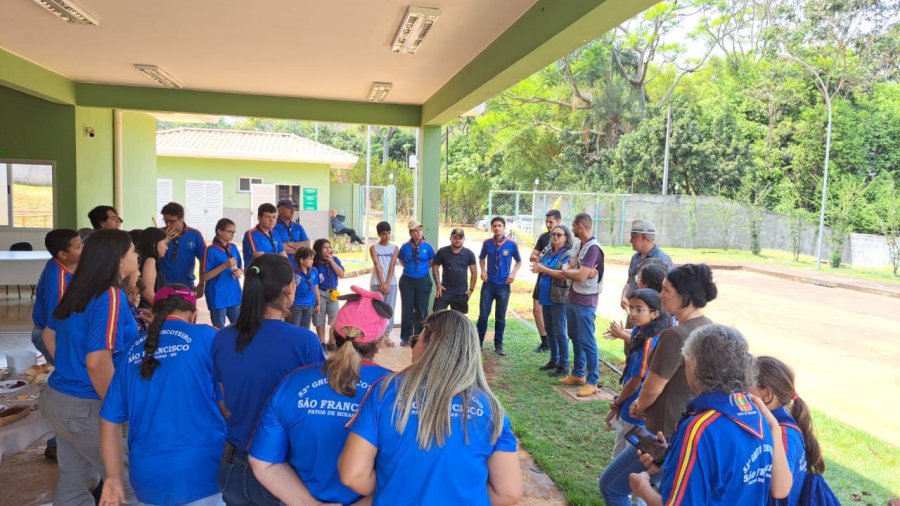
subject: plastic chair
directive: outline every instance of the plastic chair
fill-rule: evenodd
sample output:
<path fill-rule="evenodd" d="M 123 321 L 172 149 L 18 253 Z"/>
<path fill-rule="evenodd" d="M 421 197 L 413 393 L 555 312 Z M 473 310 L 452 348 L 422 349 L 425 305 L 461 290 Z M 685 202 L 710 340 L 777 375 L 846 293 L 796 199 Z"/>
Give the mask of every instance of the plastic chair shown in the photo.
<path fill-rule="evenodd" d="M 33 247 L 31 243 L 26 241 L 14 243 L 10 247 L 10 251 L 33 251 Z M 35 285 L 29 285 L 31 288 L 31 297 L 33 298 L 35 295 Z M 21 299 L 21 285 L 16 285 L 19 297 Z M 8 296 L 9 286 L 10 285 L 6 285 L 6 293 Z"/>

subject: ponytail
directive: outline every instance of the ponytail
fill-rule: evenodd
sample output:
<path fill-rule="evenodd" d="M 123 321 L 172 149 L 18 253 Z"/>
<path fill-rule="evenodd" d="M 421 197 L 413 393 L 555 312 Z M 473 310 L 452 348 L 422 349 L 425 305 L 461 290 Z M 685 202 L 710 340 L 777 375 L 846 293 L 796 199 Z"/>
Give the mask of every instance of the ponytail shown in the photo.
<path fill-rule="evenodd" d="M 772 391 L 779 404 L 786 406 L 790 405 L 790 413 L 796 422 L 803 437 L 807 463 L 808 473 L 822 475 L 825 471 L 825 462 L 813 426 L 811 414 L 806 404 L 796 393 L 794 382 L 794 373 L 785 363 L 773 357 L 767 356 L 760 356 L 753 360 L 758 369 L 757 378 L 757 384 Z"/>
<path fill-rule="evenodd" d="M 373 357 L 377 347 L 377 342 L 363 343 L 356 343 L 354 339 L 362 336 L 362 331 L 353 327 L 345 327 L 343 331 L 349 335 L 345 337 L 332 331 L 338 350 L 324 363 L 324 371 L 330 388 L 339 394 L 351 397 L 356 394 L 356 385 L 361 377 L 361 369 L 362 361 Z"/>
<path fill-rule="evenodd" d="M 235 326 L 238 332 L 236 346 L 237 352 L 242 352 L 250 343 L 262 324 L 266 308 L 270 307 L 283 310 L 288 308 L 281 307 L 279 301 L 285 287 L 293 283 L 293 270 L 289 261 L 281 255 L 266 254 L 253 260 L 246 272 L 239 315 Z"/>
<path fill-rule="evenodd" d="M 196 305 L 178 295 L 173 294 L 163 299 L 157 300 L 153 305 L 152 309 L 154 317 L 148 328 L 148 332 L 144 347 L 144 353 L 140 369 L 141 377 L 148 380 L 152 378 L 155 371 L 161 364 L 155 356 L 159 346 L 159 338 L 164 322 L 174 311 L 196 311 Z M 190 290 L 187 286 L 175 284 L 166 285 L 176 290 Z"/>

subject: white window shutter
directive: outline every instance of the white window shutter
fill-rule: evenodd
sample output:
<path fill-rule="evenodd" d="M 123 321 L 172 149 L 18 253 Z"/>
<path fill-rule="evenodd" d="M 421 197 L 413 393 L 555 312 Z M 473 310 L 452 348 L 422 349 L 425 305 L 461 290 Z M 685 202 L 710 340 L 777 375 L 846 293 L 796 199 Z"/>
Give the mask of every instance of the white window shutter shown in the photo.
<path fill-rule="evenodd" d="M 275 205 L 277 200 L 277 192 L 275 184 L 251 184 L 251 201 L 250 206 L 251 216 L 249 225 L 250 227 L 255 226 L 257 222 L 256 218 L 258 212 L 258 208 L 261 204 L 268 203 Z"/>
<path fill-rule="evenodd" d="M 173 200 L 173 179 L 156 179 L 156 209 L 157 225 L 161 227 L 164 226 L 160 212 L 162 207 Z"/>
<path fill-rule="evenodd" d="M 205 192 L 206 201 L 205 208 L 205 219 L 204 228 L 200 229 L 203 236 L 206 241 L 212 241 L 215 236 L 215 226 L 219 219 L 223 218 L 223 181 L 207 181 Z"/>
<path fill-rule="evenodd" d="M 198 180 L 187 180 L 185 184 L 185 193 L 186 197 L 185 208 L 185 222 L 188 226 L 199 229 L 205 235 L 203 228 L 205 224 L 205 205 L 206 201 L 205 192 L 205 185 L 206 181 Z"/>

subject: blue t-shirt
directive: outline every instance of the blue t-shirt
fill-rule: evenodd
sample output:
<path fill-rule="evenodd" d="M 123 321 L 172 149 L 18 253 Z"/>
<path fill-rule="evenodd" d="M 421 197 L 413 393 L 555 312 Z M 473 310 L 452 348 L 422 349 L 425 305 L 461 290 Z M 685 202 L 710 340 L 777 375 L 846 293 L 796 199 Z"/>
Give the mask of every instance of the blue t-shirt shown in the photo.
<path fill-rule="evenodd" d="M 426 241 L 423 238 L 419 243 L 417 248 L 414 247 L 411 241 L 407 241 L 399 248 L 398 259 L 403 268 L 403 276 L 417 279 L 430 275 L 430 263 L 435 257 L 435 252 L 432 246 Z"/>
<path fill-rule="evenodd" d="M 192 324 L 175 317 L 169 317 L 162 325 L 155 357 L 161 362 L 149 380 L 142 378 L 140 372 L 146 336 L 140 338 L 132 345 L 115 373 L 100 413 L 101 418 L 113 423 L 129 423 L 128 438 L 129 472 L 131 483 L 139 500 L 144 503 L 164 506 L 185 504 L 219 492 L 216 479 L 226 432 L 224 417 L 218 408 L 212 369 L 211 345 L 217 330 L 212 326 Z"/>
<path fill-rule="evenodd" d="M 315 289 L 319 283 L 319 272 L 315 267 L 311 267 L 308 273 L 299 268 L 294 268 L 294 278 L 295 290 L 294 305 L 304 307 L 314 307 L 316 302 Z"/>
<path fill-rule="evenodd" d="M 100 400 L 99 396 L 94 387 L 88 374 L 86 363 L 88 354 L 103 350 L 112 350 L 113 362 L 117 363 L 121 352 L 125 350 L 127 345 L 137 339 L 138 327 L 125 294 L 120 288 L 112 287 L 88 303 L 84 311 L 70 314 L 66 319 L 57 320 L 51 315 L 46 326 L 56 332 L 55 370 L 48 379 L 48 384 L 57 391 L 77 398 Z"/>
<path fill-rule="evenodd" d="M 493 238 L 485 240 L 479 256 L 479 260 L 487 259 L 488 282 L 500 285 L 505 285 L 512 269 L 512 262 L 513 258 L 517 262 L 521 262 L 518 245 L 513 241 L 504 236 L 499 243 Z"/>
<path fill-rule="evenodd" d="M 231 414 L 227 421 L 229 442 L 239 449 L 246 451 L 257 420 L 266 403 L 280 381 L 296 368 L 325 361 L 325 355 L 317 336 L 310 331 L 279 320 L 265 319 L 249 344 L 239 353 L 236 347 L 238 332 L 236 326 L 229 326 L 219 331 L 214 338 L 212 352 L 215 380 L 224 388 L 224 402 Z"/>
<path fill-rule="evenodd" d="M 740 392 L 729 394 L 721 392 L 707 392 L 696 397 L 688 404 L 685 417 L 678 424 L 662 467 L 662 474 L 658 489 L 665 505 L 704 505 L 755 506 L 765 504 L 769 496 L 773 456 L 772 437 L 767 424 L 747 394 Z"/>
<path fill-rule="evenodd" d="M 805 444 L 802 433 L 796 421 L 784 406 L 772 411 L 782 429 L 782 442 L 784 446 L 788 463 L 793 479 L 791 490 L 787 498 L 777 500 L 770 497 L 768 503 L 770 505 L 785 506 L 798 504 L 799 500 L 807 474 L 807 462 Z"/>
<path fill-rule="evenodd" d="M 274 232 L 266 233 L 257 225 L 257 226 L 247 230 L 244 236 L 242 248 L 244 261 L 244 265 L 249 267 L 252 262 L 254 253 L 259 252 L 273 254 L 279 254 L 284 252 L 283 243 L 275 236 Z"/>
<path fill-rule="evenodd" d="M 571 251 L 567 248 L 563 247 L 557 253 L 549 252 L 541 257 L 540 262 L 543 265 L 555 270 L 561 269 L 568 261 Z M 552 282 L 552 277 L 545 274 L 541 274 L 539 279 L 538 290 L 538 296 L 540 305 L 546 306 L 555 305 L 562 305 L 553 302 L 550 295 Z"/>
<path fill-rule="evenodd" d="M 207 281 L 205 287 L 205 294 L 209 310 L 211 311 L 240 305 L 242 292 L 240 282 L 232 275 L 231 269 L 226 268 L 216 276 Z M 211 245 L 207 246 L 203 261 L 204 272 L 210 272 L 226 262 L 231 258 L 236 258 L 237 268 L 243 268 L 243 263 L 236 246 L 232 243 L 225 245 L 215 240 Z"/>
<path fill-rule="evenodd" d="M 318 264 L 315 268 L 318 278 L 318 284 L 320 291 L 337 289 L 339 279 L 333 267 L 330 263 L 327 262 L 323 264 Z M 343 270 L 343 265 L 337 256 L 332 256 L 333 259 L 338 266 Z"/>
<path fill-rule="evenodd" d="M 355 395 L 351 397 L 340 395 L 330 388 L 321 364 L 302 368 L 294 372 L 280 384 L 263 413 L 252 441 L 250 453 L 254 458 L 271 463 L 289 462 L 313 497 L 322 502 L 352 503 L 359 499 L 360 495 L 343 485 L 337 471 L 337 463 L 344 446 L 348 432 L 345 425 L 356 412 L 362 399 L 374 382 L 392 371 L 373 363 L 363 362 Z"/>
<path fill-rule="evenodd" d="M 159 262 L 159 267 L 167 283 L 178 283 L 194 288 L 196 278 L 194 274 L 195 268 L 195 260 L 200 262 L 202 268 L 206 244 L 201 233 L 197 230 L 186 225 L 180 235 L 170 240 L 165 255 Z"/>
<path fill-rule="evenodd" d="M 35 300 L 32 313 L 32 319 L 35 327 L 42 328 L 46 327 L 49 317 L 55 310 L 64 293 L 74 273 L 68 269 L 56 259 L 51 259 L 45 265 L 36 287 Z"/>
<path fill-rule="evenodd" d="M 280 242 L 282 243 L 282 247 L 285 242 L 301 242 L 310 240 L 303 226 L 298 223 L 291 221 L 290 225 L 286 225 L 280 219 L 277 220 L 272 232 L 273 236 Z M 297 268 L 293 255 L 289 255 L 289 259 L 293 267 Z"/>
<path fill-rule="evenodd" d="M 651 353 L 654 349 L 659 339 L 659 334 L 647 339 L 642 347 L 635 351 L 631 352 L 627 358 L 625 369 L 623 373 L 622 380 L 623 385 L 635 377 L 639 377 L 642 383 L 649 369 Z M 630 406 L 636 400 L 640 393 L 640 388 L 635 393 L 630 396 L 619 403 L 620 407 L 619 414 L 620 419 L 633 425 L 645 426 L 645 421 L 641 418 L 632 418 L 630 415 Z M 634 340 L 640 328 L 634 326 L 631 335 Z"/>
<path fill-rule="evenodd" d="M 496 442 L 491 442 L 493 424 L 489 401 L 484 393 L 476 393 L 475 398 L 468 407 L 462 406 L 462 397 L 455 397 L 451 409 L 451 432 L 442 448 L 435 441 L 428 451 L 420 449 L 417 442 L 418 417 L 414 411 L 410 414 L 406 428 L 402 434 L 395 428 L 394 406 L 398 392 L 398 382 L 404 379 L 400 376 L 386 385 L 383 381 L 372 388 L 361 404 L 357 417 L 351 422 L 350 430 L 378 448 L 375 464 L 376 484 L 373 505 L 461 504 L 486 505 L 490 503 L 487 487 L 488 477 L 488 460 L 495 451 L 517 452 L 517 440 L 512 432 L 508 418 L 504 416 L 502 432 Z M 468 443 L 463 432 L 462 413 L 467 413 Z"/>

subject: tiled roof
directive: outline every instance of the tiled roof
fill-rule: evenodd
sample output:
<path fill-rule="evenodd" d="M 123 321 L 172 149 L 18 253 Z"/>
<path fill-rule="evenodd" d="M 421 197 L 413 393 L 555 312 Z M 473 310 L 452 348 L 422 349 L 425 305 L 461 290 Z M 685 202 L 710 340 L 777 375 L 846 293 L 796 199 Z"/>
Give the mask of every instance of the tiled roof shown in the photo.
<path fill-rule="evenodd" d="M 157 156 L 172 156 L 283 161 L 327 164 L 336 169 L 345 169 L 355 167 L 358 157 L 346 152 L 291 133 L 285 133 L 195 128 L 179 128 L 157 132 Z"/>

